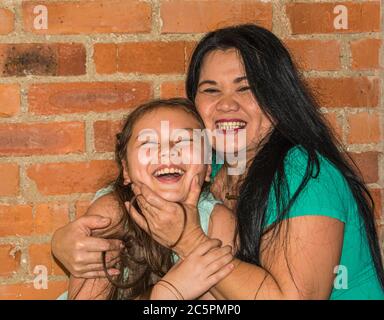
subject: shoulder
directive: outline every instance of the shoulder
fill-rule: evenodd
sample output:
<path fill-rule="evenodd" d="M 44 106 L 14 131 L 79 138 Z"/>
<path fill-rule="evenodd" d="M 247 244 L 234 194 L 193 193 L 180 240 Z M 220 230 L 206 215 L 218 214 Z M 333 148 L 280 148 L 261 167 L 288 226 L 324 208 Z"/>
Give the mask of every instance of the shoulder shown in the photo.
<path fill-rule="evenodd" d="M 221 222 L 231 221 L 235 221 L 235 216 L 233 212 L 224 205 L 219 203 L 217 203 L 214 207 L 211 215 L 210 218 L 212 222 L 220 223 Z"/>
<path fill-rule="evenodd" d="M 293 187 L 301 183 L 308 169 L 310 174 L 308 183 L 313 184 L 322 185 L 325 187 L 333 189 L 338 188 L 344 189 L 347 188 L 346 180 L 341 172 L 332 162 L 322 155 L 317 152 L 313 155 L 313 159 L 310 159 L 310 156 L 307 150 L 299 146 L 296 146 L 289 150 L 284 160 L 284 166 L 288 181 Z"/>
<path fill-rule="evenodd" d="M 284 166 L 289 197 L 293 197 L 295 193 L 299 192 L 289 211 L 289 217 L 308 215 L 319 215 L 332 217 L 340 220 L 346 223 L 348 213 L 354 199 L 347 182 L 342 173 L 333 163 L 323 156 L 318 153 L 311 155 L 301 147 L 294 147 L 286 154 Z M 304 187 L 300 188 L 301 184 L 305 181 Z"/>
<path fill-rule="evenodd" d="M 109 226 L 103 229 L 94 230 L 92 235 L 102 237 L 115 236 L 119 235 L 123 232 L 124 228 L 124 211 L 119 202 L 115 194 L 113 192 L 102 196 L 98 198 L 91 204 L 86 213 L 86 215 L 96 215 L 108 218 L 112 221 Z"/>

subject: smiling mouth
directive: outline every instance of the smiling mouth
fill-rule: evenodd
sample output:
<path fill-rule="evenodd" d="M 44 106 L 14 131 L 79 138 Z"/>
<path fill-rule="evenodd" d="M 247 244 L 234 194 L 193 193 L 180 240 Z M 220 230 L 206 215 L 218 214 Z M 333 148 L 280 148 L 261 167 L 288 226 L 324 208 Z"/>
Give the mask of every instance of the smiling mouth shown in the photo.
<path fill-rule="evenodd" d="M 238 131 L 239 129 L 243 129 L 246 127 L 247 123 L 239 119 L 231 119 L 229 120 L 224 120 L 216 121 L 215 126 L 216 124 L 216 129 L 219 130 L 226 132 L 227 131 Z"/>
<path fill-rule="evenodd" d="M 177 182 L 184 176 L 185 172 L 184 170 L 177 166 L 176 166 L 170 165 L 172 166 L 164 166 L 157 169 L 154 171 L 153 175 L 159 182 L 164 183 L 175 183 Z"/>

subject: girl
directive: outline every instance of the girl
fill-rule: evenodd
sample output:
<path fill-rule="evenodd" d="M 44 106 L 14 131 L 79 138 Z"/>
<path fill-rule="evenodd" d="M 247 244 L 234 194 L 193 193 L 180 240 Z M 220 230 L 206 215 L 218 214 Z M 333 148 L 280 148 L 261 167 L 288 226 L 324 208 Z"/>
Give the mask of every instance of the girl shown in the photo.
<path fill-rule="evenodd" d="M 87 279 L 70 276 L 69 299 L 110 299 L 114 298 L 127 299 L 194 299 L 199 297 L 231 271 L 231 248 L 234 223 L 230 211 L 218 203 L 207 190 L 200 195 L 200 185 L 204 180 L 209 181 L 210 168 L 201 161 L 193 164 L 193 156 L 203 156 L 202 149 L 193 148 L 193 130 L 205 128 L 193 105 L 185 99 L 154 100 L 138 107 L 129 115 L 121 132 L 117 135 L 116 160 L 119 167 L 119 174 L 110 193 L 102 196 L 95 201 L 88 211 L 86 215 L 100 215 L 111 219 L 111 223 L 108 227 L 94 231 L 92 235 L 98 237 L 122 239 L 125 246 L 121 261 L 121 273 L 117 279 L 107 274 L 108 278 Z M 199 198 L 199 210 L 201 223 L 205 231 L 212 237 L 222 239 L 208 242 L 194 248 L 193 252 L 171 268 L 178 259 L 170 250 L 160 245 L 134 223 L 129 214 L 135 203 L 131 187 L 132 183 L 144 183 L 164 198 L 185 207 L 189 205 L 196 206 Z M 178 135 L 173 142 L 161 126 L 161 121 L 168 121 L 170 133 L 183 128 L 185 135 Z M 184 161 L 179 164 L 172 163 L 169 149 Z M 182 234 L 193 234 L 194 230 L 185 229 Z M 159 145 L 168 147 L 158 151 Z M 107 272 L 104 255 L 105 272 Z"/>

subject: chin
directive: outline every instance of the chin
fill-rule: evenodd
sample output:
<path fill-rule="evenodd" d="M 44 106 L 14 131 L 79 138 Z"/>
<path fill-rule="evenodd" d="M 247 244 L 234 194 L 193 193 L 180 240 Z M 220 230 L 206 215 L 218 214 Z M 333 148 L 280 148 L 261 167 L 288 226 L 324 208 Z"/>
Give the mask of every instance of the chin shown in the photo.
<path fill-rule="evenodd" d="M 181 194 L 177 191 L 172 192 L 168 191 L 164 192 L 159 192 L 158 194 L 164 199 L 171 202 L 182 202 L 185 200 L 186 196 Z"/>

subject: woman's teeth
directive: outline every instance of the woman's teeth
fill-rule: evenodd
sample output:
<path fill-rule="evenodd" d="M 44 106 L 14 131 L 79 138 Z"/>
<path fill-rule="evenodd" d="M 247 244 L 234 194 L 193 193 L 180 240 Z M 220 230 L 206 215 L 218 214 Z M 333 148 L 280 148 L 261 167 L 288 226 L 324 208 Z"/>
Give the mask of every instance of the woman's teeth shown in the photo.
<path fill-rule="evenodd" d="M 183 175 L 185 173 L 182 169 L 176 168 L 165 168 L 155 171 L 154 176 L 157 177 L 162 175 L 171 174 L 176 174 Z"/>
<path fill-rule="evenodd" d="M 238 121 L 240 122 L 220 122 L 216 123 L 216 128 L 220 130 L 233 130 L 243 128 L 247 125 L 246 124 L 245 122 Z"/>

